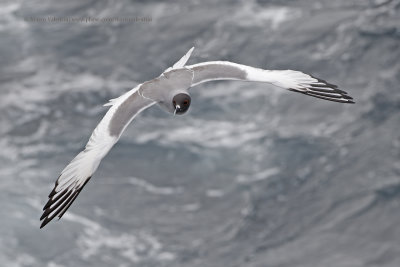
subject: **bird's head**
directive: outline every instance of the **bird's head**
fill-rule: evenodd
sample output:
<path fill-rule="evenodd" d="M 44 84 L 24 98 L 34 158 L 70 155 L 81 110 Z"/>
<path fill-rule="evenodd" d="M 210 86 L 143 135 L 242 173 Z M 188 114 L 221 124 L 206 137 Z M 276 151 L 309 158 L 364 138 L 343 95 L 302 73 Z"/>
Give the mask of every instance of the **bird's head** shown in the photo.
<path fill-rule="evenodd" d="M 174 96 L 172 102 L 174 109 L 175 109 L 174 114 L 182 115 L 183 114 L 189 109 L 191 102 L 191 98 L 189 94 L 185 93 L 179 93 Z"/>

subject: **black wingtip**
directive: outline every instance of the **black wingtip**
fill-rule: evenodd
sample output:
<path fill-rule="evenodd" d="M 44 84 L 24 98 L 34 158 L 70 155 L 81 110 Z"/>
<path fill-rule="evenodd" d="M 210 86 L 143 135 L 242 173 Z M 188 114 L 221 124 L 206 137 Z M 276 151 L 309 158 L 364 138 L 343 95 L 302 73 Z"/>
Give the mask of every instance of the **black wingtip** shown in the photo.
<path fill-rule="evenodd" d="M 56 184 L 53 189 L 48 196 L 48 198 L 49 198 L 53 197 L 56 193 L 56 190 L 57 184 Z"/>
<path fill-rule="evenodd" d="M 51 220 L 52 219 L 46 218 L 45 218 L 42 223 L 41 222 L 40 229 L 41 229 L 48 224 Z"/>
<path fill-rule="evenodd" d="M 57 194 L 56 189 L 58 185 L 58 179 L 59 179 L 61 175 L 60 174 L 56 181 L 53 189 L 48 196 L 50 198 L 56 194 L 56 192 Z"/>
<path fill-rule="evenodd" d="M 44 211 L 50 207 L 51 205 L 57 201 L 68 192 L 68 189 L 67 188 L 65 189 L 61 192 L 54 198 L 51 198 L 56 194 L 52 194 L 52 195 L 49 199 L 45 206 L 43 207 L 43 211 Z M 55 191 L 56 185 L 55 188 L 52 190 Z"/>
<path fill-rule="evenodd" d="M 89 181 L 91 178 L 91 176 L 86 179 L 83 185 L 77 188 L 65 189 L 61 192 L 53 199 L 50 199 L 58 192 L 55 192 L 55 188 L 53 190 L 50 198 L 46 204 L 43 209 L 44 211 L 40 219 L 41 223 L 40 228 L 41 229 L 45 226 L 57 216 L 61 219 L 61 218 L 75 200 L 84 187 Z"/>
<path fill-rule="evenodd" d="M 333 88 L 337 89 L 338 87 L 337 85 L 330 83 L 325 80 L 321 79 L 310 74 L 308 75 L 315 79 L 320 83 L 323 83 L 328 86 L 332 88 Z"/>
<path fill-rule="evenodd" d="M 355 102 L 353 98 L 349 96 L 347 92 L 339 89 L 337 85 L 328 82 L 322 79 L 316 77 L 312 75 L 309 75 L 317 81 L 309 84 L 306 84 L 304 89 L 298 89 L 290 88 L 289 90 L 304 94 L 310 96 L 317 98 L 334 102 L 342 103 L 347 104 L 354 104 Z"/>

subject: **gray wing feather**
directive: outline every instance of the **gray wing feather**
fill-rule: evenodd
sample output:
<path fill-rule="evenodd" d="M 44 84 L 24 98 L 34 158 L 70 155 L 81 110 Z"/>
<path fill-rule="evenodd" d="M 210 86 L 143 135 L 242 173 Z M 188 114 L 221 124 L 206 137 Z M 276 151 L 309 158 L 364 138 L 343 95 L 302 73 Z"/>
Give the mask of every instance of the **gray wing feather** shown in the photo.
<path fill-rule="evenodd" d="M 331 101 L 345 103 L 354 103 L 353 99 L 345 91 L 338 89 L 337 86 L 302 72 L 290 70 L 266 70 L 226 61 L 214 61 L 210 62 L 205 62 L 192 65 L 186 67 L 193 71 L 193 81 L 192 86 L 205 82 L 213 80 L 232 80 L 255 81 L 269 83 L 288 90 L 293 91 L 318 98 Z"/>
<path fill-rule="evenodd" d="M 126 127 L 134 118 L 134 117 L 144 109 L 150 106 L 155 103 L 153 100 L 145 98 L 140 95 L 138 91 L 136 91 L 128 97 L 121 102 L 116 109 L 110 121 L 108 129 L 111 136 L 120 136 Z"/>
<path fill-rule="evenodd" d="M 207 81 L 223 79 L 225 80 L 229 79 L 234 80 L 246 80 L 247 76 L 247 72 L 242 68 L 235 64 L 224 64 L 221 62 L 211 62 L 208 64 L 197 64 L 192 66 L 188 66 L 193 72 L 193 86 L 203 82 Z"/>
<path fill-rule="evenodd" d="M 43 227 L 57 216 L 61 218 L 77 197 L 83 188 L 97 169 L 102 159 L 118 140 L 124 130 L 134 117 L 144 109 L 154 104 L 154 101 L 144 98 L 138 94 L 139 85 L 118 98 L 113 100 L 107 105 L 111 106 L 106 114 L 93 132 L 84 150 L 79 153 L 64 169 L 55 184 L 53 191 L 50 193 L 48 201 L 44 208 L 44 212 L 40 219 L 43 220 L 41 227 Z"/>

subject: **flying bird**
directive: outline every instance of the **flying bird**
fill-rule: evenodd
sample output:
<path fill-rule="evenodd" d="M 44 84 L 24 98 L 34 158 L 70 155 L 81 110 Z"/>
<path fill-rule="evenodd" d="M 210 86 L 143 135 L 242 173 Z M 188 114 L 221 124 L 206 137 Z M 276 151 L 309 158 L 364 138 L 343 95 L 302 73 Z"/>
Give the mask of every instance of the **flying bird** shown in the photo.
<path fill-rule="evenodd" d="M 217 80 L 236 80 L 262 82 L 269 83 L 281 88 L 326 100 L 344 103 L 354 103 L 352 98 L 344 91 L 340 90 L 337 86 L 299 71 L 287 70 L 266 70 L 245 65 L 224 61 L 212 61 L 189 65 L 185 65 L 194 50 L 193 46 L 182 58 L 156 78 L 138 85 L 118 98 L 112 99 L 105 105 L 110 107 L 106 114 L 94 130 L 86 146 L 62 171 L 55 184 L 54 188 L 48 196 L 48 201 L 43 209 L 43 213 L 40 219 L 42 221 L 40 229 L 57 216 L 61 218 L 71 205 L 97 169 L 101 161 L 119 139 L 126 128 L 138 113 L 157 103 L 161 108 L 170 113 L 180 115 L 186 113 L 192 101 L 187 89 L 205 82 Z"/>

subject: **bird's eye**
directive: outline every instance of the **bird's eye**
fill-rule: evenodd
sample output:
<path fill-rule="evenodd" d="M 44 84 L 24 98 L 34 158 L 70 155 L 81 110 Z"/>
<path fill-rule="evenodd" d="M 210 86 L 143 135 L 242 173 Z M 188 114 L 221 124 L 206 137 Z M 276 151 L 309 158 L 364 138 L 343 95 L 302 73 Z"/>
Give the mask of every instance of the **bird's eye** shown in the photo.
<path fill-rule="evenodd" d="M 186 105 L 188 105 L 188 100 L 184 100 L 183 104 Z"/>

